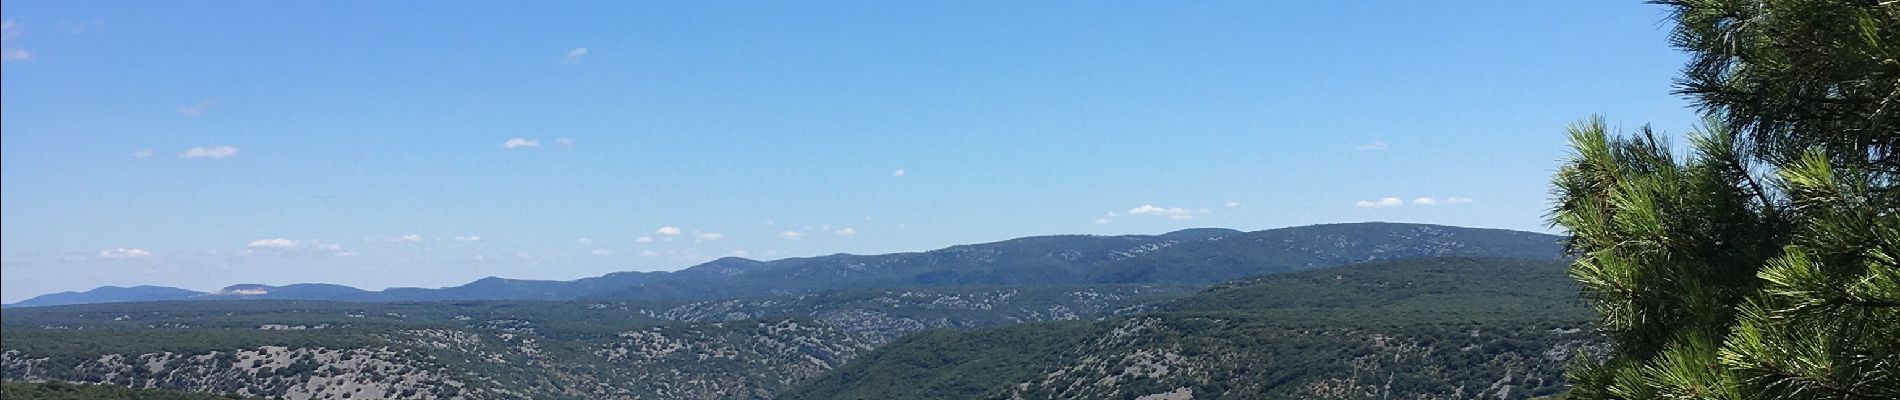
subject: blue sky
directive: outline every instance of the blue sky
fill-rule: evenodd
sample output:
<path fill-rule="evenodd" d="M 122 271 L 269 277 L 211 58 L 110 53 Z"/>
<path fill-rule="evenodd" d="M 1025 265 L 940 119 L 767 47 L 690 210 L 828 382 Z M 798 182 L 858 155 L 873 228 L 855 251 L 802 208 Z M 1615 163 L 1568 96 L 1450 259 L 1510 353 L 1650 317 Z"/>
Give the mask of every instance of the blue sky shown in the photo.
<path fill-rule="evenodd" d="M 1686 57 L 1667 47 L 1664 9 L 1635 2 L 1255 2 L 1135 3 L 1055 2 L 987 8 L 964 2 L 584 3 L 542 8 L 499 2 L 78 2 L 17 0 L 0 5 L 5 22 L 0 108 L 0 302 L 103 285 L 157 284 L 207 290 L 235 283 L 331 282 L 369 288 L 455 285 L 486 276 L 566 280 L 623 270 L 673 270 L 727 254 L 766 259 L 824 254 L 908 251 L 1042 234 L 1149 234 L 1205 225 L 1250 230 L 1331 222 L 1401 221 L 1543 231 L 1549 176 L 1564 153 L 1563 125 L 1597 112 L 1626 129 L 1649 123 L 1674 134 L 1693 128 L 1695 114 L 1668 86 Z"/>

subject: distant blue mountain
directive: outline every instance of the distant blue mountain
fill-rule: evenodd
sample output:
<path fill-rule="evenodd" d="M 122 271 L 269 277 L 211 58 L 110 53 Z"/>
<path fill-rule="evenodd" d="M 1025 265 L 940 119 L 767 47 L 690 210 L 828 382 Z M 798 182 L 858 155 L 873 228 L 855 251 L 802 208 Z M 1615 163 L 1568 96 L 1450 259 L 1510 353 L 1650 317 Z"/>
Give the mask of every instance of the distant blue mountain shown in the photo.
<path fill-rule="evenodd" d="M 63 292 L 43 295 L 8 305 L 10 307 L 53 306 L 58 305 L 123 302 L 183 300 L 206 293 L 172 287 L 152 286 L 118 287 L 114 286 L 105 286 L 82 292 Z"/>
<path fill-rule="evenodd" d="M 920 252 L 867 255 L 844 254 L 765 261 L 726 257 L 673 272 L 620 272 L 570 281 L 523 280 L 489 277 L 460 286 L 440 288 L 393 288 L 381 291 L 367 291 L 340 285 L 301 284 L 276 287 L 261 285 L 234 285 L 214 294 L 160 287 L 102 288 L 82 293 L 68 292 L 37 297 L 12 305 L 27 306 L 161 300 L 276 299 L 363 301 L 562 300 L 585 298 L 644 299 L 694 299 L 798 293 L 836 289 L 867 288 L 1058 285 L 1098 283 L 1147 283 L 1208 284 L 1261 273 L 1288 272 L 1326 266 L 1408 258 L 1449 256 L 1554 259 L 1563 257 L 1560 236 L 1518 231 L 1400 223 L 1350 223 L 1283 228 L 1251 232 L 1212 228 L 1190 229 L 1159 235 L 1096 236 L 1088 235 L 1039 236 Z"/>

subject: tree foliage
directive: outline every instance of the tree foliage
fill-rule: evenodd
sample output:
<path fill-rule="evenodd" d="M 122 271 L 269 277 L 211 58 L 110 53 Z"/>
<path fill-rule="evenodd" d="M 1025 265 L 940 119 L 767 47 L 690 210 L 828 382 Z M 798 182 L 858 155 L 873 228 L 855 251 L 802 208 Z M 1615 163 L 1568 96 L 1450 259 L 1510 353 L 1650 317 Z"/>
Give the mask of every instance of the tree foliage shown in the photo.
<path fill-rule="evenodd" d="M 1703 129 L 1691 134 L 1685 155 L 1647 128 L 1628 136 L 1613 135 L 1599 117 L 1569 127 L 1574 154 L 1555 176 L 1552 222 L 1571 231 L 1570 251 L 1578 257 L 1570 271 L 1600 314 L 1599 327 L 1616 345 L 1610 354 L 1578 358 L 1570 371 L 1576 399 L 1711 398 L 1900 399 L 1900 248 L 1900 155 L 1895 154 L 1900 143 L 1900 46 L 1900 6 L 1898 2 L 1793 0 L 1675 0 L 1658 2 L 1672 8 L 1676 26 L 1673 43 L 1693 54 L 1678 90 L 1696 100 L 1708 116 Z"/>

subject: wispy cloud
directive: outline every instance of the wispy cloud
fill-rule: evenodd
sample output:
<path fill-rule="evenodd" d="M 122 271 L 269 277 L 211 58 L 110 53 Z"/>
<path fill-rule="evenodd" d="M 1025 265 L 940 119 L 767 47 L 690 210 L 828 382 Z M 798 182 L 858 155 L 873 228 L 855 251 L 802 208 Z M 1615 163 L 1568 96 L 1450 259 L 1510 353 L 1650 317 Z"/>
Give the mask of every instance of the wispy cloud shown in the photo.
<path fill-rule="evenodd" d="M 482 241 L 482 236 L 469 235 L 467 236 L 456 236 L 450 239 L 459 242 L 471 242 Z"/>
<path fill-rule="evenodd" d="M 211 100 L 206 100 L 189 106 L 180 107 L 178 111 L 182 114 L 189 117 L 197 117 L 202 115 L 214 106 L 216 105 L 216 102 Z"/>
<path fill-rule="evenodd" d="M 35 53 L 25 49 L 17 48 L 9 48 L 5 49 L 0 49 L 0 61 L 5 61 L 9 62 L 16 61 L 28 61 L 33 59 L 36 57 Z"/>
<path fill-rule="evenodd" d="M 1098 218 L 1093 221 L 1095 224 L 1102 225 L 1110 224 L 1112 221 L 1106 218 Z"/>
<path fill-rule="evenodd" d="M 1376 141 L 1364 144 L 1363 144 L 1356 147 L 1357 150 L 1364 151 L 1383 151 L 1388 149 L 1389 147 L 1388 143 L 1381 141 Z"/>
<path fill-rule="evenodd" d="M 583 46 L 579 48 L 575 48 L 568 51 L 564 54 L 563 61 L 566 62 L 577 62 L 588 54 L 589 50 Z"/>
<path fill-rule="evenodd" d="M 559 137 L 555 139 L 555 144 L 565 147 L 570 147 L 575 145 L 575 140 L 571 138 L 567 137 Z"/>
<path fill-rule="evenodd" d="M 239 149 L 233 146 L 225 145 L 224 146 L 206 147 L 196 147 L 190 148 L 178 154 L 178 158 L 197 159 L 201 158 L 208 159 L 224 159 L 232 156 L 238 153 Z"/>
<path fill-rule="evenodd" d="M 781 233 L 780 234 L 781 237 L 786 239 L 793 240 L 801 239 L 805 235 L 797 231 L 792 231 L 788 230 Z"/>
<path fill-rule="evenodd" d="M 144 249 L 130 248 L 114 248 L 100 251 L 97 256 L 104 259 L 130 259 L 150 257 L 153 253 Z"/>
<path fill-rule="evenodd" d="M 13 61 L 27 61 L 35 58 L 35 54 L 28 50 L 22 48 L 10 47 L 0 48 L 0 61 L 12 62 Z M 15 20 L 10 19 L 0 20 L 0 43 L 10 42 L 19 32 L 19 26 Z"/>
<path fill-rule="evenodd" d="M 1133 215 L 1160 216 L 1175 220 L 1184 220 L 1193 219 L 1196 211 L 1178 207 L 1158 207 L 1151 205 L 1144 205 L 1128 210 L 1125 214 Z M 1207 210 L 1201 210 L 1200 213 L 1205 213 Z"/>
<path fill-rule="evenodd" d="M 1413 199 L 1412 204 L 1425 206 L 1444 205 L 1453 205 L 1468 204 L 1473 202 L 1472 198 L 1464 197 L 1447 197 L 1441 198 L 1423 197 Z"/>
<path fill-rule="evenodd" d="M 711 241 L 723 239 L 725 237 L 719 233 L 696 233 L 695 236 L 695 240 L 700 241 Z"/>
<path fill-rule="evenodd" d="M 905 169 L 900 168 L 893 171 L 892 174 L 895 177 L 902 177 L 906 176 L 907 172 Z"/>
<path fill-rule="evenodd" d="M 249 242 L 246 247 L 254 249 L 284 249 L 295 248 L 298 246 L 298 242 L 289 239 L 279 238 L 273 238 L 271 239 L 260 239 Z"/>
<path fill-rule="evenodd" d="M 677 236 L 683 233 L 682 229 L 672 226 L 663 226 L 655 231 L 656 234 L 670 236 Z"/>
<path fill-rule="evenodd" d="M 635 239 L 635 242 L 640 243 L 649 243 L 653 242 L 653 238 L 649 236 L 642 236 Z"/>
<path fill-rule="evenodd" d="M 406 234 L 390 239 L 389 241 L 394 242 L 411 243 L 420 242 L 424 239 L 421 235 L 417 234 Z"/>
<path fill-rule="evenodd" d="M 1234 201 L 1230 201 L 1223 204 L 1223 207 L 1230 208 L 1237 208 L 1243 205 L 1239 202 Z"/>
<path fill-rule="evenodd" d="M 524 148 L 530 148 L 539 147 L 540 145 L 538 140 L 517 137 L 508 139 L 502 144 L 502 147 L 507 149 Z"/>
<path fill-rule="evenodd" d="M 851 236 L 857 233 L 854 228 L 848 228 L 837 229 L 832 231 L 832 234 L 838 236 Z"/>
<path fill-rule="evenodd" d="M 595 249 L 589 253 L 594 256 L 607 256 L 612 254 L 612 252 L 608 250 L 602 249 Z"/>
<path fill-rule="evenodd" d="M 71 34 L 84 34 L 98 30 L 105 26 L 104 20 L 94 19 L 87 21 L 80 22 L 70 21 L 63 21 L 59 24 L 61 28 Z"/>
<path fill-rule="evenodd" d="M 1366 208 L 1382 208 L 1403 206 L 1404 201 L 1397 197 L 1386 197 L 1376 200 L 1362 200 L 1355 203 L 1355 207 Z"/>
<path fill-rule="evenodd" d="M 148 159 L 156 155 L 155 151 L 148 149 L 142 149 L 132 153 L 132 156 L 137 159 Z"/>

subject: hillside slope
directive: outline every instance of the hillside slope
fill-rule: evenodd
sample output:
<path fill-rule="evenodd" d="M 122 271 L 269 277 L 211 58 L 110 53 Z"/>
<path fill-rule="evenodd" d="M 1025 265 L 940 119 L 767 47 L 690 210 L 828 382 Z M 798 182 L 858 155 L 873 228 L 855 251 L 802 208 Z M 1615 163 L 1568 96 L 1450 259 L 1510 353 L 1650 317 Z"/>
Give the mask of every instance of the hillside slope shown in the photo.
<path fill-rule="evenodd" d="M 1372 263 L 1250 278 L 1222 285 L 1164 306 L 1164 312 L 1126 316 L 1088 324 L 1028 324 L 989 330 L 936 332 L 908 337 L 785 394 L 784 399 L 827 399 L 1290 398 L 1353 399 L 1394 398 L 1526 398 L 1560 391 L 1562 364 L 1579 349 L 1598 345 L 1595 337 L 1580 330 L 1590 318 L 1558 261 L 1489 258 L 1441 258 Z"/>
<path fill-rule="evenodd" d="M 11 309 L 0 315 L 0 377 L 10 380 L 55 380 L 297 399 L 383 398 L 562 399 L 763 399 L 841 365 L 888 341 L 925 329 L 984 327 L 1026 322 L 1100 318 L 1117 313 L 1139 312 L 1193 291 L 1185 286 L 1106 285 L 1069 287 L 891 289 L 834 291 L 788 296 L 682 302 L 521 302 L 371 303 L 284 301 L 118 303 Z"/>

